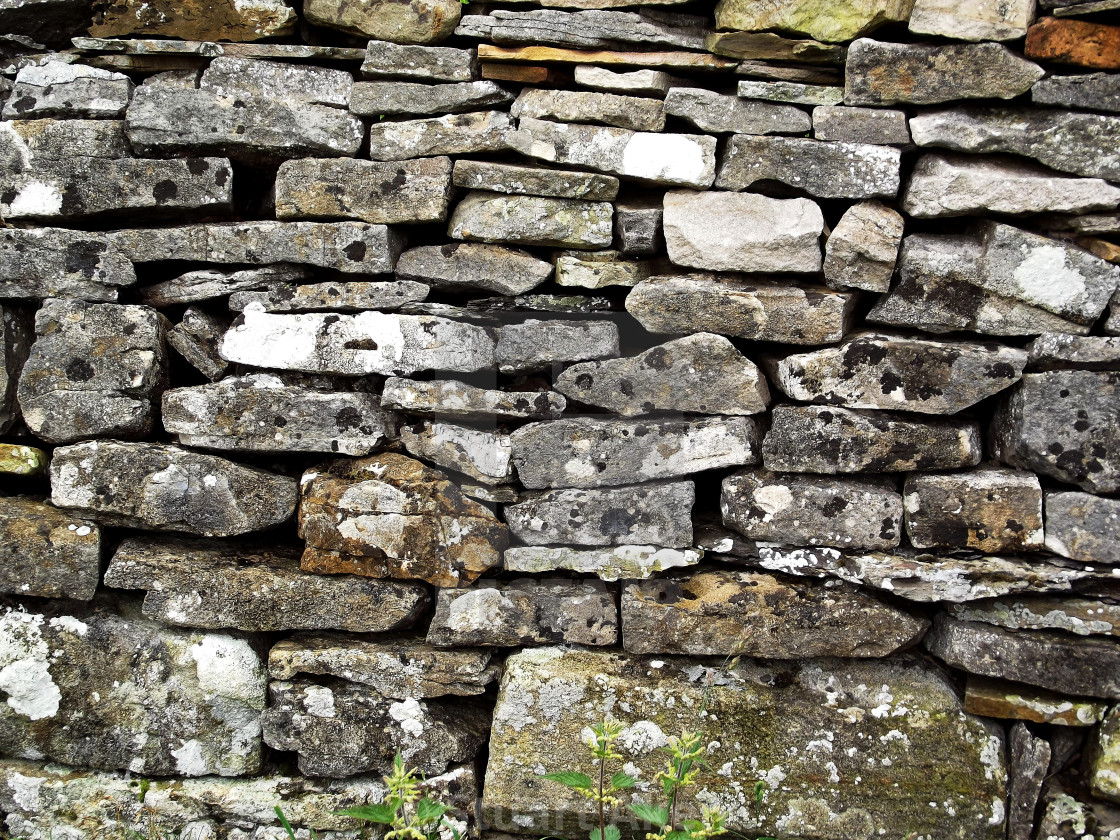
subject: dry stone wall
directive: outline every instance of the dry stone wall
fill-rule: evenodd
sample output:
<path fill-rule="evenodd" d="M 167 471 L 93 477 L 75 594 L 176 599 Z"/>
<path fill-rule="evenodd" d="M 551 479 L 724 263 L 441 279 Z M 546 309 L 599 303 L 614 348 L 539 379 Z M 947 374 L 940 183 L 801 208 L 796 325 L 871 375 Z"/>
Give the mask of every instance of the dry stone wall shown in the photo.
<path fill-rule="evenodd" d="M 1120 832 L 1120 7 L 1116 0 L 470 0 L 0 0 L 0 814 L 6 836 L 42 840 L 149 837 L 215 840 L 282 839 L 279 804 L 301 840 L 368 836 L 338 810 L 382 801 L 382 775 L 399 752 L 470 836 L 583 837 L 589 804 L 540 775 L 581 766 L 586 726 L 608 715 L 623 723 L 620 766 L 638 780 L 626 801 L 652 801 L 667 739 L 685 727 L 703 731 L 707 763 L 683 808 L 718 807 L 739 836 L 813 840 L 1118 840 Z"/>

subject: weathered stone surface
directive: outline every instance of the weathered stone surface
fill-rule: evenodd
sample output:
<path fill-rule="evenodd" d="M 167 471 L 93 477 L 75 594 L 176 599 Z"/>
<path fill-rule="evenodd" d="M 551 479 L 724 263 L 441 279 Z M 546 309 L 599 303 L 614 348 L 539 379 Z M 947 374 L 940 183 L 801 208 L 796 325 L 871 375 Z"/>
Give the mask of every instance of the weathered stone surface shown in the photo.
<path fill-rule="evenodd" d="M 87 601 L 93 598 L 98 585 L 100 572 L 100 529 L 96 522 L 73 517 L 68 513 L 29 497 L 0 497 L 0 590 L 7 594 L 52 598 L 65 598 Z"/>
<path fill-rule="evenodd" d="M 31 476 L 45 473 L 49 459 L 47 453 L 36 447 L 4 443 L 0 445 L 0 475 Z"/>
<path fill-rule="evenodd" d="M 362 143 L 365 129 L 358 118 L 340 109 L 297 101 L 276 101 L 267 96 L 223 95 L 213 91 L 140 86 L 136 91 L 126 114 L 126 129 L 130 143 L 142 155 L 215 154 L 250 163 L 308 156 L 354 156 Z"/>
<path fill-rule="evenodd" d="M 915 470 L 957 469 L 975 466 L 981 458 L 980 429 L 974 421 L 933 419 L 914 420 L 905 415 L 886 412 L 814 406 L 776 406 L 772 413 L 772 426 L 763 443 L 762 454 L 765 467 L 773 471 L 832 473 L 855 472 L 901 472 Z"/>
<path fill-rule="evenodd" d="M 1035 816 L 1043 783 L 1048 772 L 1051 756 L 1051 746 L 1046 739 L 1034 736 L 1024 723 L 1017 723 L 1010 729 L 1010 781 L 1008 793 L 1009 808 L 1008 817 L 1008 840 L 1031 840 Z"/>
<path fill-rule="evenodd" d="M 34 48 L 43 48 L 36 41 L 48 42 L 53 45 L 68 45 L 68 37 L 79 32 L 90 24 L 90 7 L 84 0 L 6 0 L 0 7 L 0 28 L 6 33 L 16 33 L 15 38 L 31 40 Z"/>
<path fill-rule="evenodd" d="M 659 97 L 664 97 L 673 82 L 672 77 L 666 72 L 648 69 L 625 72 L 616 72 L 603 67 L 583 64 L 579 64 L 573 70 L 574 83 L 578 86 L 618 93 Z"/>
<path fill-rule="evenodd" d="M 1035 7 L 1034 0 L 1013 0 L 1009 2 L 975 2 L 971 0 L 916 0 L 909 21 L 909 31 L 920 34 L 937 35 L 969 41 L 1012 41 L 1024 37 L 1034 17 Z"/>
<path fill-rule="evenodd" d="M 393 44 L 386 41 L 369 41 L 366 58 L 361 67 L 361 74 L 368 78 L 401 78 L 437 82 L 471 82 L 475 77 L 475 51 L 451 48 Z"/>
<path fill-rule="evenodd" d="M 19 418 L 19 407 L 17 401 L 17 389 L 21 374 L 29 355 L 35 337 L 32 317 L 28 311 L 9 305 L 0 307 L 0 432 L 7 432 Z"/>
<path fill-rule="evenodd" d="M 1089 783 L 1092 793 L 1096 796 L 1115 801 L 1120 801 L 1120 708 L 1114 706 L 1105 717 L 1099 729 L 1089 743 Z"/>
<path fill-rule="evenodd" d="M 395 755 L 399 753 L 407 766 L 427 775 L 444 772 L 453 763 L 473 761 L 484 741 L 489 718 L 480 705 L 470 700 L 393 700 L 364 685 L 334 680 L 319 685 L 305 680 L 274 681 L 269 684 L 269 706 L 260 717 L 264 740 L 273 749 L 298 752 L 298 768 L 305 775 L 341 778 L 365 772 L 388 773 Z"/>
<path fill-rule="evenodd" d="M 612 240 L 612 208 L 609 202 L 587 202 L 572 199 L 517 195 L 472 191 L 456 207 L 449 222 L 448 234 L 452 239 L 587 249 L 608 247 Z"/>
<path fill-rule="evenodd" d="M 289 680 L 299 674 L 326 675 L 369 686 L 385 697 L 398 699 L 438 697 L 447 695 L 468 696 L 484 693 L 486 686 L 499 676 L 500 668 L 491 662 L 492 653 L 484 649 L 461 648 L 453 650 L 438 649 L 419 641 L 395 637 L 382 641 L 366 641 L 342 635 L 301 633 L 279 642 L 270 649 L 268 660 L 269 673 L 274 679 Z"/>
<path fill-rule="evenodd" d="M 441 42 L 452 34 L 460 19 L 462 5 L 456 0 L 408 0 L 404 2 L 389 0 L 355 3 L 332 0 L 307 0 L 303 5 L 304 16 L 311 23 L 398 44 L 429 44 Z"/>
<path fill-rule="evenodd" d="M 310 277 L 310 272 L 302 266 L 285 264 L 276 264 L 261 267 L 231 271 L 224 271 L 220 269 L 201 269 L 188 272 L 169 280 L 142 288 L 139 292 L 142 301 L 150 306 L 164 307 L 222 297 L 238 291 L 269 288 L 275 285 L 297 282 Z"/>
<path fill-rule="evenodd" d="M 758 456 L 758 428 L 752 419 L 745 417 L 715 417 L 689 421 L 665 421 L 643 422 L 590 418 L 568 419 L 526 425 L 512 433 L 513 457 L 522 483 L 526 488 L 615 486 L 678 476 L 710 469 L 756 463 Z"/>
<path fill-rule="evenodd" d="M 932 630 L 925 636 L 924 645 L 929 651 L 952 666 L 971 673 L 1023 682 L 1060 692 L 1115 699 L 1120 698 L 1120 670 L 1120 643 L 1099 638 L 1074 636 L 1052 631 L 1011 631 L 984 623 L 963 622 L 941 614 L 935 618 Z"/>
<path fill-rule="evenodd" d="M 620 545 L 607 547 L 583 549 L 564 546 L 516 546 L 507 549 L 504 556 L 504 570 L 532 573 L 564 571 L 595 575 L 606 581 L 646 579 L 670 569 L 693 566 L 700 562 L 704 551 L 689 549 L 677 549 L 646 545 Z"/>
<path fill-rule="evenodd" d="M 1117 398 L 1120 373 L 1087 371 L 1054 371 L 1024 375 L 1019 385 L 1003 399 L 992 421 L 993 455 L 1003 462 L 1077 485 L 1090 492 L 1112 493 L 1120 489 L 1120 406 Z"/>
<path fill-rule="evenodd" d="M 824 105 L 814 107 L 812 114 L 813 135 L 817 140 L 876 145 L 909 145 L 911 140 L 905 112 L 900 110 Z"/>
<path fill-rule="evenodd" d="M 642 182 L 703 189 L 711 186 L 715 175 L 716 138 L 699 135 L 636 132 L 621 128 L 559 123 L 522 117 L 517 131 L 508 135 L 509 146 L 524 155 L 549 162 L 579 166 Z"/>
<path fill-rule="evenodd" d="M 512 647 L 562 643 L 592 645 L 614 645 L 618 639 L 618 615 L 614 589 L 601 581 L 574 581 L 562 579 L 534 579 L 524 578 L 505 583 L 484 581 L 467 590 L 440 589 L 437 598 L 436 611 L 427 635 L 427 643 L 439 646 L 461 646 Z"/>
<path fill-rule="evenodd" d="M 231 536 L 267 528 L 287 520 L 295 510 L 297 488 L 294 479 L 237 464 L 219 457 L 192 452 L 169 445 L 107 441 L 93 441 L 55 449 L 51 464 L 52 504 L 95 514 L 100 522 L 156 530 L 178 531 L 206 536 Z"/>
<path fill-rule="evenodd" d="M 559 417 L 566 405 L 564 397 L 552 391 L 531 392 L 484 389 L 454 380 L 420 381 L 393 377 L 385 381 L 381 398 L 383 407 L 415 412 L 482 419 L 496 416 L 539 420 Z"/>
<path fill-rule="evenodd" d="M 463 160 L 455 161 L 453 178 L 455 186 L 500 193 L 546 196 L 576 199 L 611 201 L 617 196 L 619 185 L 618 178 L 598 174 L 560 170 L 485 161 Z"/>
<path fill-rule="evenodd" d="M 663 243 L 663 210 L 662 201 L 651 202 L 645 201 L 622 200 L 615 204 L 615 238 L 619 249 L 623 254 L 643 255 L 656 254 Z"/>
<path fill-rule="evenodd" d="M 913 0 L 846 0 L 841 5 L 819 2 L 815 0 L 780 0 L 771 3 L 759 4 L 745 0 L 721 0 L 715 11 L 717 28 L 753 31 L 775 29 L 807 35 L 820 41 L 839 42 L 850 40 L 888 23 L 907 21 L 913 5 Z"/>
<path fill-rule="evenodd" d="M 372 124 L 370 131 L 370 157 L 377 161 L 394 161 L 438 155 L 456 155 L 504 151 L 508 148 L 507 135 L 513 129 L 508 113 L 497 111 L 477 112 L 395 122 L 389 121 Z"/>
<path fill-rule="evenodd" d="M 652 261 L 625 260 L 623 254 L 615 249 L 591 253 L 571 252 L 558 254 L 556 258 L 556 284 L 561 286 L 597 289 L 613 286 L 622 286 L 631 287 L 650 276 L 655 267 Z"/>
<path fill-rule="evenodd" d="M 788 396 L 797 401 L 854 408 L 903 410 L 927 414 L 955 414 L 1013 385 L 1021 376 L 1028 357 L 1024 350 L 1000 345 L 918 339 L 887 333 L 862 332 L 849 337 L 842 345 L 785 357 L 774 365 L 774 383 Z"/>
<path fill-rule="evenodd" d="M 52 443 L 67 443 L 88 437 L 138 437 L 151 430 L 153 403 L 167 383 L 167 362 L 163 339 L 167 324 L 159 313 L 146 307 L 51 299 L 36 313 L 36 338 L 21 374 L 17 394 L 24 421 L 37 436 Z"/>
<path fill-rule="evenodd" d="M 435 114 L 447 114 L 478 110 L 511 102 L 514 98 L 513 94 L 493 81 L 480 81 L 430 85 L 410 82 L 386 81 L 356 83 L 352 88 L 349 107 L 352 112 L 361 116 L 421 116 Z"/>
<path fill-rule="evenodd" d="M 511 447 L 508 434 L 441 422 L 426 422 L 413 426 L 407 426 L 401 429 L 401 443 L 410 454 L 431 462 L 440 467 L 456 471 L 486 484 L 499 484 L 512 482 L 516 479 L 511 460 Z"/>
<path fill-rule="evenodd" d="M 1075 65 L 1092 69 L 1109 70 L 1120 69 L 1120 27 L 1091 21 L 1043 17 L 1033 24 L 1028 31 L 1024 48 L 1027 56 L 1038 60 Z"/>
<path fill-rule="evenodd" d="M 300 102 L 345 108 L 349 106 L 353 77 L 348 71 L 282 62 L 224 56 L 219 56 L 211 61 L 201 75 L 198 87 L 223 96 L 264 96 L 287 102 Z"/>
<path fill-rule="evenodd" d="M 383 224 L 433 222 L 446 220 L 452 192 L 451 176 L 452 162 L 448 157 L 426 157 L 421 159 L 396 162 L 303 159 L 286 161 L 278 170 L 275 185 L 276 215 L 278 219 L 316 219 L 355 218 L 367 222 Z"/>
<path fill-rule="evenodd" d="M 669 257 L 675 264 L 715 271 L 778 272 L 817 272 L 821 266 L 820 236 L 823 231 L 823 217 L 818 206 L 808 199 L 774 199 L 759 195 L 675 190 L 666 193 L 664 201 L 664 231 Z M 743 138 L 733 137 L 731 143 Z"/>
<path fill-rule="evenodd" d="M 16 77 L 12 92 L 3 110 L 3 119 L 36 119 L 44 117 L 87 118 L 120 118 L 129 104 L 134 85 L 126 75 L 84 65 L 52 61 L 42 65 L 32 65 L 22 68 Z"/>
<path fill-rule="evenodd" d="M 593 51 L 547 46 L 506 47 L 480 43 L 476 51 L 480 60 L 520 63 L 581 65 L 590 62 L 610 66 L 641 67 L 664 70 L 679 70 L 687 72 L 708 72 L 732 70 L 736 66 L 734 61 L 705 53 L 690 51 L 655 51 L 630 52 L 614 50 L 597 50 Z M 696 22 L 698 17 L 689 15 L 689 23 Z"/>
<path fill-rule="evenodd" d="M 1120 201 L 1120 188 L 1099 179 L 1083 179 L 1058 176 L 1041 167 L 1012 159 L 956 155 L 926 154 L 916 164 L 902 200 L 902 208 L 915 218 L 930 218 L 991 212 L 1018 215 L 1046 212 L 1078 213 L 1114 209 Z"/>
<path fill-rule="evenodd" d="M 723 523 L 750 539 L 797 545 L 822 545 L 850 549 L 886 549 L 895 547 L 900 543 L 904 501 L 893 486 L 858 479 L 776 474 L 761 470 L 743 470 L 723 479 L 720 501 Z"/>
<path fill-rule="evenodd" d="M 1053 780 L 1044 790 L 1042 800 L 1044 804 L 1036 835 L 1057 840 L 1079 840 L 1087 836 L 1087 832 L 1106 837 L 1120 829 L 1120 808 L 1087 796 L 1081 790 L 1072 790 L 1064 785 L 1054 785 Z M 1062 766 L 1068 762 L 1055 762 L 1055 766 Z M 1080 750 L 1080 742 L 1074 748 Z"/>
<path fill-rule="evenodd" d="M 918 475 L 908 476 L 904 486 L 907 537 L 915 548 L 971 548 L 985 552 L 1010 552 L 1041 549 L 1043 542 L 1042 493 L 1038 478 L 1033 473 L 994 468 L 983 468 L 959 473 Z"/>
<path fill-rule="evenodd" d="M 268 368 L 354 376 L 370 374 L 397 375 L 430 369 L 472 372 L 493 365 L 494 342 L 484 328 L 439 317 L 366 311 L 351 315 L 313 313 L 299 314 L 271 314 L 251 306 L 240 315 L 223 339 L 221 354 L 228 361 Z"/>
<path fill-rule="evenodd" d="M 949 605 L 948 612 L 961 621 L 978 621 L 1012 629 L 1056 629 L 1079 635 L 1103 635 L 1120 636 L 1120 607 L 1115 602 L 1083 598 L 1051 597 L 1040 595 Z"/>
<path fill-rule="evenodd" d="M 505 373 L 550 370 L 553 366 L 566 362 L 593 360 L 616 357 L 619 353 L 619 328 L 613 321 L 598 320 L 586 321 L 529 319 L 519 324 L 508 324 L 502 327 L 496 347 L 495 355 L 500 370 Z"/>
<path fill-rule="evenodd" d="M 577 91 L 524 88 L 511 108 L 511 115 L 516 118 L 527 118 L 551 120 L 562 122 L 601 123 L 626 129 L 652 132 L 661 131 L 665 125 L 665 106 L 659 100 L 592 91 Z"/>
<path fill-rule="evenodd" d="M 765 81 L 745 80 L 739 82 L 737 90 L 739 97 L 744 99 L 783 102 L 817 106 L 838 105 L 843 101 L 843 88 L 826 85 L 808 84 L 795 81 Z"/>
<path fill-rule="evenodd" d="M 1047 491 L 1045 495 L 1045 545 L 1048 550 L 1063 556 L 1090 563 L 1120 564 L 1120 501 L 1082 493 L 1062 491 Z"/>
<path fill-rule="evenodd" d="M 733 337 L 796 344 L 819 344 L 840 341 L 847 330 L 853 315 L 855 296 L 816 287 L 807 288 L 770 282 L 733 279 L 717 275 L 694 274 L 652 277 L 636 285 L 626 299 L 627 310 L 651 333 L 687 333 L 709 330 Z"/>
<path fill-rule="evenodd" d="M 425 580 L 438 586 L 465 586 L 499 561 L 508 540 L 507 528 L 487 508 L 466 498 L 445 474 L 402 455 L 386 453 L 355 461 L 338 461 L 305 474 L 301 482 L 300 535 L 307 543 L 302 562 L 304 570 L 328 573 L 352 573 L 372 577 L 401 577 Z"/>
<path fill-rule="evenodd" d="M 811 119 L 807 113 L 793 106 L 746 100 L 733 96 L 722 95 L 702 88 L 674 87 L 667 92 L 664 105 L 666 113 L 686 120 L 705 132 L 761 135 L 782 133 L 799 134 L 807 132 L 811 126 Z"/>
<path fill-rule="evenodd" d="M 876 200 L 868 200 L 854 205 L 847 209 L 825 242 L 823 268 L 826 284 L 831 288 L 840 290 L 859 289 L 875 292 L 888 292 L 904 230 L 904 220 L 900 214 Z"/>
<path fill-rule="evenodd" d="M 900 103 L 931 104 L 963 99 L 1011 99 L 1026 92 L 1045 74 L 1042 68 L 1017 56 L 1005 47 L 994 43 L 934 45 L 884 43 L 869 39 L 859 39 L 850 46 L 845 67 L 844 104 L 880 106 Z"/>
<path fill-rule="evenodd" d="M 457 35 L 491 41 L 500 44 L 519 44 L 609 48 L 630 44 L 646 46 L 681 47 L 686 49 L 703 50 L 705 30 L 701 20 L 680 15 L 659 18 L 635 13 L 594 9 L 573 12 L 546 10 L 526 11 L 495 10 L 488 15 L 469 15 L 464 17 L 456 31 Z"/>
<path fill-rule="evenodd" d="M 1022 720 L 1066 727 L 1081 727 L 1090 726 L 1100 722 L 1107 708 L 1106 703 L 1065 697 L 1037 688 L 970 675 L 967 679 L 964 698 L 965 709 L 968 713 L 988 717 Z"/>
<path fill-rule="evenodd" d="M 716 181 L 717 189 L 744 190 L 759 182 L 775 181 L 822 198 L 850 198 L 893 197 L 899 189 L 901 151 L 892 147 L 844 143 L 831 143 L 810 138 L 764 137 L 737 135 L 731 138 L 724 153 Z"/>
<path fill-rule="evenodd" d="M 1031 91 L 1033 103 L 1055 105 L 1064 107 L 1113 112 L 1120 112 L 1120 75 L 1106 73 L 1089 74 L 1068 76 L 1062 75 L 1042 79 L 1033 86 Z"/>
<path fill-rule="evenodd" d="M 282 0 L 257 0 L 250 4 L 233 0 L 206 0 L 114 0 L 100 6 L 95 23 L 89 30 L 94 37 L 107 38 L 128 35 L 152 37 L 166 36 L 199 41 L 229 40 L 236 41 L 252 41 L 291 33 L 298 18 L 297 12 Z"/>
<path fill-rule="evenodd" d="M 1120 368 L 1120 337 L 1078 336 L 1056 333 L 1044 333 L 1027 345 L 1028 361 L 1027 370 L 1032 372 L 1063 369 L 1100 370 L 1114 370 Z"/>
<path fill-rule="evenodd" d="M 734 31 L 709 33 L 706 37 L 706 47 L 711 52 L 740 59 L 799 62 L 807 64 L 843 64 L 846 48 L 805 39 L 791 39 L 769 32 L 750 32 Z"/>
<path fill-rule="evenodd" d="M 436 287 L 459 286 L 510 295 L 521 294 L 539 285 L 551 276 L 552 268 L 550 264 L 522 251 L 491 244 L 463 243 L 449 243 L 444 245 L 413 248 L 403 253 L 397 264 L 397 274 L 399 278 L 423 282 Z"/>
<path fill-rule="evenodd" d="M 680 732 L 682 709 L 704 708 L 719 725 L 718 746 L 713 742 L 697 781 L 696 798 L 729 814 L 728 829 L 777 836 L 824 836 L 847 840 L 897 832 L 898 825 L 927 835 L 964 840 L 997 840 L 1004 837 L 1003 815 L 1006 782 L 1002 729 L 964 714 L 953 684 L 941 670 L 911 655 L 885 661 L 739 662 L 725 681 L 700 660 L 636 658 L 618 653 L 552 648 L 515 654 L 508 659 L 496 706 L 482 813 L 497 829 L 575 833 L 580 817 L 591 820 L 592 806 L 558 785 L 542 782 L 533 768 L 556 766 L 556 756 L 584 756 L 580 732 L 592 721 L 610 712 L 628 724 L 618 742 L 622 765 L 633 763 L 638 779 L 651 780 L 662 767 L 667 736 Z M 762 803 L 756 802 L 753 787 L 740 780 L 768 779 Z M 648 801 L 654 794 L 638 789 L 632 801 Z M 945 772 L 929 773 L 930 760 Z M 832 783 L 821 782 L 826 768 Z M 563 767 L 579 766 L 574 758 Z"/>
<path fill-rule="evenodd" d="M 430 290 L 426 284 L 406 280 L 377 282 L 350 281 L 297 285 L 271 285 L 264 291 L 238 291 L 229 297 L 229 309 L 235 313 L 255 306 L 266 312 L 355 312 L 373 309 L 387 311 L 399 309 L 409 303 L 425 300 Z"/>
<path fill-rule="evenodd" d="M 223 334 L 230 327 L 228 323 L 192 306 L 187 308 L 180 322 L 169 329 L 166 336 L 168 345 L 176 351 L 191 365 L 212 382 L 221 379 L 228 371 L 228 363 L 220 357 L 218 350 Z"/>
<path fill-rule="evenodd" d="M 621 607 L 625 651 L 634 654 L 740 655 L 770 659 L 801 659 L 820 656 L 851 657 L 880 657 L 917 643 L 929 623 L 882 603 L 853 585 L 827 586 L 819 582 L 787 581 L 759 572 L 707 571 L 680 580 L 671 578 L 629 584 L 623 587 Z"/>
<path fill-rule="evenodd" d="M 171 630 L 146 621 L 131 621 L 109 613 L 44 615 L 6 610 L 0 617 L 0 640 L 3 644 L 4 686 L 9 701 L 0 707 L 0 741 L 6 754 L 38 756 L 85 767 L 128 770 L 142 775 L 237 776 L 258 772 L 261 760 L 260 715 L 265 705 L 266 670 L 248 641 L 228 635 Z"/>

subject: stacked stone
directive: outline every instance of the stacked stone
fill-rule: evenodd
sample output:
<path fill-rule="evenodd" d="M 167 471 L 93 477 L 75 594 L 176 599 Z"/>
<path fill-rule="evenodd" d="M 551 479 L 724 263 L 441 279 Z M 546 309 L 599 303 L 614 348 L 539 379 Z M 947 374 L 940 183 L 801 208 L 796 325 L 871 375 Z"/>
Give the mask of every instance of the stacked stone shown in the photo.
<path fill-rule="evenodd" d="M 110 830 L 234 840 L 282 837 L 275 804 L 303 837 L 356 838 L 358 824 L 336 811 L 381 802 L 394 754 L 421 771 L 462 832 L 582 837 L 589 803 L 539 776 L 579 764 L 585 728 L 606 715 L 622 720 L 621 763 L 639 782 L 627 801 L 650 801 L 669 735 L 697 728 L 708 744 L 695 803 L 719 808 L 742 835 L 845 840 L 887 837 L 1069 840 L 1120 836 L 1120 120 L 1120 3 L 1064 0 L 718 0 L 500 0 L 479 10 L 455 0 L 112 0 L 0 0 L 0 553 L 0 813 L 10 836 L 92 838 Z"/>

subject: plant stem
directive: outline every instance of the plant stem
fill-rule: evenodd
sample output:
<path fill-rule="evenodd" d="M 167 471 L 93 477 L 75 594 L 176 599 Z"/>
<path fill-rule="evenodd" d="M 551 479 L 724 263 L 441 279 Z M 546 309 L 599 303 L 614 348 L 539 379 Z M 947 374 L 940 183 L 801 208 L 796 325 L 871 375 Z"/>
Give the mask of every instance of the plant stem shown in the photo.
<path fill-rule="evenodd" d="M 605 820 L 604 797 L 605 761 L 605 757 L 600 758 L 599 787 L 598 803 L 600 832 L 599 840 L 606 840 L 605 835 Z"/>

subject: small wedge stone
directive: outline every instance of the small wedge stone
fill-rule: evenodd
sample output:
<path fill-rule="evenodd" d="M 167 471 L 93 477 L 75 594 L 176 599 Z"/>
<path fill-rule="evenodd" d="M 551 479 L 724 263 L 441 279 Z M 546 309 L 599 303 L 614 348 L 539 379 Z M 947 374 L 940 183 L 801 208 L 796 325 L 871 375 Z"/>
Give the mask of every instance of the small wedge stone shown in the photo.
<path fill-rule="evenodd" d="M 618 179 L 610 176 L 596 174 L 492 162 L 460 159 L 455 162 L 453 178 L 455 186 L 476 190 L 513 194 L 533 195 L 577 199 L 611 201 L 617 196 L 619 185 Z"/>
<path fill-rule="evenodd" d="M 349 281 L 299 285 L 272 285 L 265 291 L 246 291 L 234 293 L 229 300 L 229 309 L 237 313 L 255 305 L 267 312 L 314 312 L 318 311 L 353 312 L 369 310 L 393 311 L 413 302 L 424 301 L 429 291 L 429 286 L 413 281 L 402 280 L 379 282 Z"/>
<path fill-rule="evenodd" d="M 17 476 L 35 476 L 45 473 L 49 459 L 47 453 L 41 449 L 35 447 L 5 443 L 0 445 L 0 475 Z"/>
<path fill-rule="evenodd" d="M 841 290 L 859 289 L 875 292 L 888 292 L 891 283 L 904 229 L 904 220 L 900 214 L 876 200 L 868 200 L 854 205 L 847 209 L 825 242 L 823 269 L 826 283 L 830 288 Z"/>
<path fill-rule="evenodd" d="M 84 65 L 53 61 L 42 65 L 32 65 L 22 68 L 16 76 L 13 89 L 3 110 L 4 119 L 36 119 L 44 117 L 93 118 L 111 119 L 123 116 L 131 97 L 134 86 L 131 80 L 123 74 Z"/>
<path fill-rule="evenodd" d="M 526 252 L 497 245 L 468 242 L 419 247 L 403 252 L 397 264 L 397 276 L 402 279 L 422 282 L 437 287 L 463 287 L 511 295 L 523 294 L 546 281 L 552 274 L 552 265 Z"/>
<path fill-rule="evenodd" d="M 514 95 L 493 81 L 472 81 L 444 84 L 428 84 L 398 81 L 357 82 L 351 90 L 349 107 L 353 113 L 365 117 L 414 116 L 439 115 L 482 110 L 512 102 Z"/>
<path fill-rule="evenodd" d="M 165 307 L 217 298 L 245 290 L 268 288 L 274 285 L 298 282 L 309 277 L 311 272 L 299 265 L 277 264 L 255 268 L 231 271 L 216 269 L 202 269 L 188 272 L 172 279 L 142 288 L 139 292 L 142 301 L 150 306 Z"/>
<path fill-rule="evenodd" d="M 1028 370 L 1032 372 L 1062 369 L 1099 370 L 1120 370 L 1120 337 L 1078 336 L 1056 333 L 1044 333 L 1028 345 Z"/>
<path fill-rule="evenodd" d="M 966 684 L 964 700 L 967 713 L 988 717 L 1023 720 L 1067 727 L 1086 727 L 1099 723 L 1107 710 L 1107 704 L 1078 698 L 1070 698 L 1033 687 L 969 675 Z"/>
<path fill-rule="evenodd" d="M 963 621 L 977 621 L 1017 630 L 1058 629 L 1081 636 L 1098 635 L 1120 637 L 1120 606 L 1115 601 L 1036 595 L 1021 597 L 1011 597 L 960 604 L 950 604 L 947 609 L 950 615 Z"/>
<path fill-rule="evenodd" d="M 407 411 L 482 419 L 494 416 L 528 419 L 552 419 L 560 416 L 566 405 L 565 397 L 551 391 L 525 392 L 483 389 L 454 380 L 421 381 L 389 377 L 385 382 L 381 398 L 383 407 Z"/>
<path fill-rule="evenodd" d="M 535 245 L 582 249 L 607 248 L 612 242 L 612 206 L 607 202 L 587 202 L 570 199 L 512 195 L 472 191 L 456 207 L 449 222 L 448 234 L 452 239 L 523 245 Z"/>
<path fill-rule="evenodd" d="M 229 327 L 228 323 L 192 306 L 185 311 L 181 321 L 170 328 L 167 333 L 167 344 L 211 382 L 215 382 L 225 376 L 229 366 L 228 362 L 221 358 L 218 351 L 222 337 Z"/>
<path fill-rule="evenodd" d="M 488 485 L 508 483 L 516 479 L 511 460 L 512 450 L 508 434 L 441 422 L 425 422 L 412 427 L 406 426 L 401 431 L 401 443 L 410 454 L 428 461 L 439 467 L 456 471 Z"/>
<path fill-rule="evenodd" d="M 618 249 L 624 254 L 633 255 L 651 255 L 658 253 L 663 241 L 663 209 L 661 200 L 651 203 L 644 201 L 629 201 L 623 200 L 615 203 L 615 237 Z"/>

